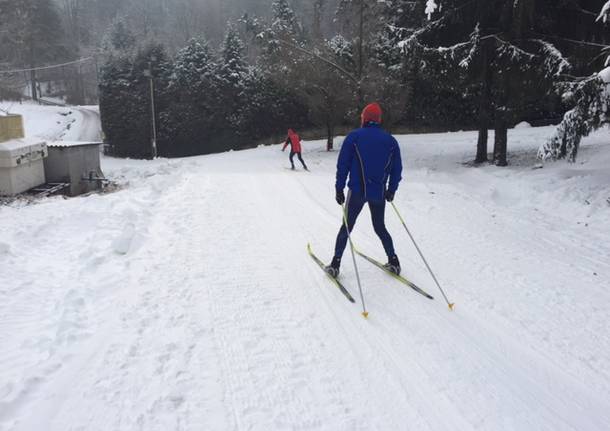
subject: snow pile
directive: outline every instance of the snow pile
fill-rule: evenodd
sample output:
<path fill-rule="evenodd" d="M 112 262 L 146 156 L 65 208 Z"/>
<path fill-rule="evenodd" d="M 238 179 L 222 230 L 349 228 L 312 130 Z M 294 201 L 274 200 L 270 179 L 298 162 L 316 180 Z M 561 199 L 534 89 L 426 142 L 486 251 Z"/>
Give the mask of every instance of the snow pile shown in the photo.
<path fill-rule="evenodd" d="M 370 319 L 361 319 L 358 305 L 350 304 L 306 255 L 308 241 L 322 259 L 329 261 L 342 214 L 334 201 L 334 174 L 337 152 L 324 152 L 325 141 L 304 142 L 304 157 L 312 172 L 286 170 L 288 156 L 276 146 L 186 159 L 144 161 L 103 158 L 105 175 L 124 186 L 118 192 L 72 199 L 50 198 L 32 206 L 0 206 L 0 272 L 6 275 L 0 289 L 0 430 L 86 430 L 294 429 L 331 430 L 373 429 L 462 430 L 606 430 L 610 419 L 610 261 L 610 184 L 610 147 L 604 134 L 595 133 L 583 141 L 578 164 L 553 164 L 534 170 L 536 148 L 554 128 L 516 128 L 508 132 L 512 157 L 508 168 L 464 166 L 473 156 L 476 132 L 399 136 L 406 168 L 395 202 L 456 308 L 450 313 L 394 214 L 388 210 L 386 219 L 406 276 L 436 296 L 433 302 L 413 292 L 364 261 L 358 261 Z M 382 260 L 383 253 L 365 208 L 352 237 L 362 251 Z M 342 266 L 342 280 L 356 297 L 356 280 L 348 250 Z"/>

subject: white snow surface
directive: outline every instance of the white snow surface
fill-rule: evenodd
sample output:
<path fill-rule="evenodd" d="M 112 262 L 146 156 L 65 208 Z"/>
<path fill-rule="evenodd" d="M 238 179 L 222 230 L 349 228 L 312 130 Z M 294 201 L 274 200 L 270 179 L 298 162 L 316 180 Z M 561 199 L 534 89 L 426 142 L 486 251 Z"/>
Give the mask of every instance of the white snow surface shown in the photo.
<path fill-rule="evenodd" d="M 350 304 L 305 253 L 308 241 L 323 260 L 329 261 L 342 213 L 334 201 L 334 174 L 337 152 L 324 152 L 324 141 L 304 142 L 304 157 L 313 172 L 287 170 L 287 157 L 277 146 L 184 159 L 144 161 L 103 158 L 104 173 L 125 186 L 116 193 L 67 199 L 50 198 L 31 205 L 0 206 L 0 430 L 91 430 L 607 430 L 610 418 L 610 147 L 605 130 L 584 140 L 577 164 L 554 163 L 534 170 L 536 149 L 553 128 L 528 128 L 509 131 L 511 166 L 507 168 L 465 166 L 475 152 L 476 132 L 399 136 L 406 171 L 395 201 L 456 309 L 450 312 L 390 207 L 385 214 L 406 276 L 436 296 L 431 302 L 362 260 L 357 261 L 370 317 L 365 321 L 358 304 Z M 383 251 L 364 209 L 352 237 L 359 249 L 382 260 Z M 341 278 L 356 299 L 358 294 L 352 259 L 346 249 Z"/>
<path fill-rule="evenodd" d="M 99 111 L 97 106 L 72 106 L 68 107 L 39 105 L 33 102 L 26 102 L 0 101 L 0 109 L 15 114 L 23 115 L 25 137 L 35 137 L 51 141 L 100 141 Z"/>

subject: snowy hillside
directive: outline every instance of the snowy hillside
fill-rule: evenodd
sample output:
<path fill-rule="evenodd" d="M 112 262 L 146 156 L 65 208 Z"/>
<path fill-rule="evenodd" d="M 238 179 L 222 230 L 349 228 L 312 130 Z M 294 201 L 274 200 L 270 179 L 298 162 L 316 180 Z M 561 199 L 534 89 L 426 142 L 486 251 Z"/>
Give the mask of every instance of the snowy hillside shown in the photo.
<path fill-rule="evenodd" d="M 437 297 L 430 302 L 362 260 L 357 260 L 370 316 L 363 320 L 358 304 L 350 304 L 306 255 L 308 241 L 325 261 L 329 260 L 342 213 L 334 200 L 334 169 L 337 153 L 326 153 L 323 142 L 304 142 L 304 157 L 313 172 L 287 170 L 287 156 L 278 146 L 185 159 L 145 161 L 103 159 L 104 174 L 125 186 L 116 193 L 69 199 L 53 198 L 28 206 L 0 206 L 0 430 L 160 430 L 607 430 L 610 419 L 610 149 L 606 130 L 585 140 L 577 164 L 555 163 L 536 170 L 534 157 L 539 144 L 552 133 L 552 128 L 521 128 L 510 131 L 511 167 L 469 167 L 462 164 L 474 155 L 475 132 L 401 136 L 405 173 L 395 201 L 456 309 L 450 312 L 393 212 L 386 213 L 405 275 Z M 383 253 L 365 208 L 352 237 L 360 249 L 382 260 Z M 346 253 L 341 278 L 354 296 L 358 293 L 351 259 Z"/>

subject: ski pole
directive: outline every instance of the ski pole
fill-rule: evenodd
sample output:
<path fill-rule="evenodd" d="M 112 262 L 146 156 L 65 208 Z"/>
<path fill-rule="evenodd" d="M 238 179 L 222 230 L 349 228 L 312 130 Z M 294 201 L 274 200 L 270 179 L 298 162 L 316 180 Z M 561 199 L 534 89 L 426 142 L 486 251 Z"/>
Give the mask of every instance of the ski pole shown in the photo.
<path fill-rule="evenodd" d="M 447 303 L 450 310 L 453 310 L 455 304 L 450 302 L 445 294 L 436 277 L 429 265 L 411 233 L 410 232 L 403 218 L 399 212 L 393 201 L 391 204 L 406 231 L 422 259 L 435 282 L 442 294 L 444 298 Z"/>
<path fill-rule="evenodd" d="M 345 228 L 347 233 L 350 246 L 351 253 L 356 274 L 358 286 L 362 304 L 363 310 L 362 314 L 365 319 L 368 318 L 368 312 L 366 308 L 365 302 L 362 289 L 358 270 L 355 257 L 354 247 L 348 225 L 347 216 L 347 211 L 346 206 L 342 203 L 343 220 Z"/>

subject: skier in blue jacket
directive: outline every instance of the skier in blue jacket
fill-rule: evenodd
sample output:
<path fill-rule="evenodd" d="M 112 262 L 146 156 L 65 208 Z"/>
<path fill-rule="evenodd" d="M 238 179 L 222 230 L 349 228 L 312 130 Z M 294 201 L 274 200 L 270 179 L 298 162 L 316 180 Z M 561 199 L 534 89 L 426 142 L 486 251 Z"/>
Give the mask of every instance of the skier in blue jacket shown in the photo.
<path fill-rule="evenodd" d="M 385 201 L 392 202 L 401 179 L 402 165 L 400 149 L 396 140 L 393 136 L 381 129 L 382 109 L 376 102 L 366 106 L 361 115 L 361 128 L 352 131 L 344 140 L 338 159 L 336 177 L 336 202 L 342 206 L 346 201 L 347 223 L 350 233 L 365 203 L 369 205 L 374 229 L 382 243 L 389 260 L 385 267 L 396 274 L 400 274 L 400 264 L 395 252 L 392 239 L 385 226 L 384 218 L 385 208 Z M 335 250 L 331 264 L 326 267 L 327 272 L 334 277 L 338 277 L 341 259 L 349 237 L 343 222 L 336 239 Z M 344 193 L 344 188 L 349 175 L 347 202 Z"/>

